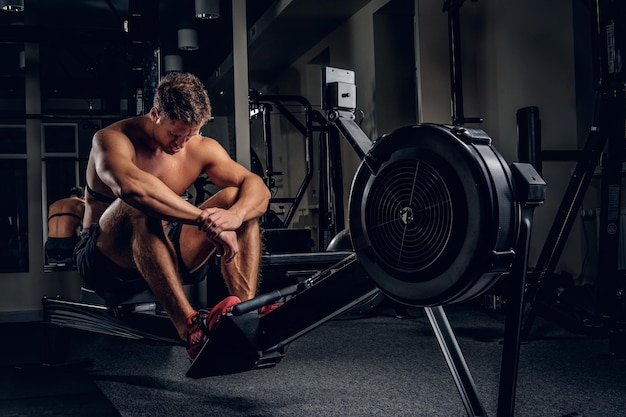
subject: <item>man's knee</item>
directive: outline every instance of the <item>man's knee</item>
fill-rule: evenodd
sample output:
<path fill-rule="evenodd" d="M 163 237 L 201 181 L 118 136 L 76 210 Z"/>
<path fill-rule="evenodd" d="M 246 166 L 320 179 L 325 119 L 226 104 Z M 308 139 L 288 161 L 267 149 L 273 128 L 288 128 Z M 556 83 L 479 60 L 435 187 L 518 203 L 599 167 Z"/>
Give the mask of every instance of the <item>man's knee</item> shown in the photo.
<path fill-rule="evenodd" d="M 228 209 L 238 200 L 239 194 L 239 188 L 235 187 L 225 187 L 219 191 L 200 206 L 200 208 L 204 209 L 210 207 L 216 207 L 224 209 Z"/>

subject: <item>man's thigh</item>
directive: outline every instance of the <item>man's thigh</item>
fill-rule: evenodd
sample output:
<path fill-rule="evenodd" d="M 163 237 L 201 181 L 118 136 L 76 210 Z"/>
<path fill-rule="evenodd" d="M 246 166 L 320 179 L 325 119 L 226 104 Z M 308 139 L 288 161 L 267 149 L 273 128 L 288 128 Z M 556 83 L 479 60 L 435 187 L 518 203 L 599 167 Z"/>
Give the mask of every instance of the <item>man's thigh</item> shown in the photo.
<path fill-rule="evenodd" d="M 143 278 L 135 268 L 122 268 L 103 255 L 97 246 L 100 231 L 98 224 L 93 224 L 84 230 L 80 241 L 75 248 L 74 257 L 80 276 L 88 287 L 96 291 L 119 292 L 136 292 L 147 288 L 147 284 Z"/>
<path fill-rule="evenodd" d="M 98 249 L 109 259 L 119 266 L 125 268 L 137 268 L 134 259 L 142 254 L 133 253 L 137 250 L 137 245 L 133 246 L 133 234 L 145 234 L 152 233 L 164 238 L 163 226 L 160 220 L 150 218 L 143 213 L 119 199 L 116 199 L 107 209 L 100 218 L 98 223 L 100 232 L 97 243 Z"/>

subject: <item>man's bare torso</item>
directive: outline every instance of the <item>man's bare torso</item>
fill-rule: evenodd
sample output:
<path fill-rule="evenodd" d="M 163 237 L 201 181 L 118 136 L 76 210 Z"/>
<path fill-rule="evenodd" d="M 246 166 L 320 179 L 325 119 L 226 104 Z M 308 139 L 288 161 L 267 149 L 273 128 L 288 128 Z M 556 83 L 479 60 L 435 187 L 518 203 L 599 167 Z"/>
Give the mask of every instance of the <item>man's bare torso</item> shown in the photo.
<path fill-rule="evenodd" d="M 181 151 L 175 154 L 168 154 L 158 147 L 154 147 L 147 141 L 145 132 L 142 127 L 145 115 L 125 120 L 113 124 L 109 128 L 122 133 L 117 140 L 130 142 L 134 149 L 133 162 L 140 169 L 157 177 L 170 189 L 179 195 L 183 194 L 187 189 L 197 178 L 203 169 L 203 164 L 199 158 L 194 157 L 194 152 L 205 138 L 198 135 L 192 137 Z M 92 148 L 87 167 L 87 183 L 92 190 L 107 197 L 115 198 L 110 188 L 99 178 L 95 168 L 95 160 L 97 156 Z M 96 222 L 108 207 L 108 203 L 100 201 L 86 192 L 86 204 L 85 221 L 86 225 Z"/>
<path fill-rule="evenodd" d="M 48 212 L 48 237 L 60 238 L 67 237 L 76 236 L 81 227 L 83 215 L 85 209 L 85 205 L 83 201 L 76 197 L 69 197 L 57 201 L 50 205 Z"/>

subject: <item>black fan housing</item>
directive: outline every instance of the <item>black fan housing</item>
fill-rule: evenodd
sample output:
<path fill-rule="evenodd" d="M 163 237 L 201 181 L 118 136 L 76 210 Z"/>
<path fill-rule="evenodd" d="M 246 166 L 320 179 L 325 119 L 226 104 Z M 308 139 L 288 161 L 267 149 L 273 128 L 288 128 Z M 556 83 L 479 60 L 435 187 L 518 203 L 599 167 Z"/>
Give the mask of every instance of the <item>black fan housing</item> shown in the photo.
<path fill-rule="evenodd" d="M 513 199 L 510 172 L 502 157 L 491 145 L 491 140 L 482 130 L 430 124 L 402 127 L 376 141 L 363 160 L 353 180 L 349 206 L 349 226 L 353 247 L 364 268 L 385 294 L 402 303 L 419 306 L 441 305 L 467 300 L 485 292 L 511 265 L 520 211 Z"/>

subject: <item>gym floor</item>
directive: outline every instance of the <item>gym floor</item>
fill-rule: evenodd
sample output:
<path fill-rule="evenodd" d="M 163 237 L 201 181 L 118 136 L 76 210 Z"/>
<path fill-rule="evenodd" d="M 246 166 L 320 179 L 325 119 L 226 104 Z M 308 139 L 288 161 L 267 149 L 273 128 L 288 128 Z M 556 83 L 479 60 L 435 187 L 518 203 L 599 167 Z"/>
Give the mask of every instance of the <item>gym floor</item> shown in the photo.
<path fill-rule="evenodd" d="M 89 359 L 84 367 L 41 367 L 41 323 L 0 323 L 3 340 L 0 349 L 0 415 L 5 416 L 273 416 L 361 416 L 466 416 L 465 410 L 423 310 L 409 308 L 410 318 L 397 318 L 390 305 L 383 305 L 366 316 L 334 319 L 292 343 L 283 361 L 274 368 L 196 380 L 184 377 L 189 364 L 182 347 L 152 345 L 74 330 L 69 338 L 71 359 Z M 626 360 L 607 357 L 608 339 L 601 336 L 593 337 L 569 331 L 552 320 L 538 318 L 534 323 L 530 343 L 522 345 L 517 392 L 516 415 L 521 417 L 572 416 L 597 417 L 626 417 Z M 502 312 L 487 310 L 473 304 L 447 306 L 448 316 L 473 376 L 479 396 L 489 416 L 496 415 L 504 316 Z"/>

